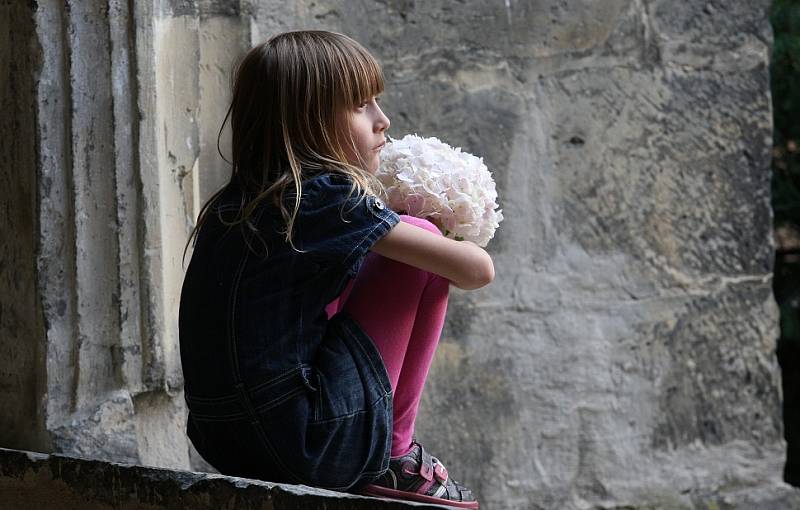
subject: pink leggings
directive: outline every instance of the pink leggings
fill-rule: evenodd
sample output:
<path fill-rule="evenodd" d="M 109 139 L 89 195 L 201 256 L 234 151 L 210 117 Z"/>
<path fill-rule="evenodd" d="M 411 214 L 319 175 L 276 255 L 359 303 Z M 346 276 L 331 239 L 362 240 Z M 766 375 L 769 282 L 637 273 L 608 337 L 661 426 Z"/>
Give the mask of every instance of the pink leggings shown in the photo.
<path fill-rule="evenodd" d="M 347 312 L 374 341 L 383 359 L 393 390 L 393 427 L 392 456 L 403 455 L 410 450 L 416 417 L 421 396 L 435 350 L 443 327 L 447 306 L 450 281 L 441 276 L 369 252 L 355 279 L 351 280 L 340 296 L 325 308 L 329 318 L 342 309 Z M 437 227 L 427 220 L 400 214 L 400 220 L 441 235 Z"/>

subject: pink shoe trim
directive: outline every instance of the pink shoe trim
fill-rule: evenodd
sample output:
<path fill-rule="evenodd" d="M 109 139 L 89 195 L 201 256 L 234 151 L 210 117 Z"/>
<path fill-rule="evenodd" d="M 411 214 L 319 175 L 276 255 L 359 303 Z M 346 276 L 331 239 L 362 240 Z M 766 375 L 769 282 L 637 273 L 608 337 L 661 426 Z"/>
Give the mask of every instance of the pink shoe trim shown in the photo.
<path fill-rule="evenodd" d="M 448 473 L 445 467 L 441 463 L 437 463 L 434 469 L 434 473 L 438 481 L 443 485 L 445 484 L 448 478 Z"/>
<path fill-rule="evenodd" d="M 390 498 L 409 501 L 416 501 L 448 506 L 457 508 L 478 509 L 479 505 L 477 501 L 465 502 L 458 502 L 411 492 L 392 489 L 387 488 L 376 485 L 367 485 L 363 491 L 365 495 Z"/>
<path fill-rule="evenodd" d="M 433 486 L 435 482 L 432 480 L 428 480 L 421 485 L 421 486 L 416 489 L 416 492 L 422 495 L 424 495 L 427 493 L 431 486 Z"/>

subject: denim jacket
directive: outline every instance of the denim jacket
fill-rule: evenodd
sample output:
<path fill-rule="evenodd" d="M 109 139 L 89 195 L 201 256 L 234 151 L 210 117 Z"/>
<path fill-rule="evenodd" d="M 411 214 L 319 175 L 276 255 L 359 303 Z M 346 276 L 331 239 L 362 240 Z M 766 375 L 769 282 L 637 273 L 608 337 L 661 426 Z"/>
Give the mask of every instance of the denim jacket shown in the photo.
<path fill-rule="evenodd" d="M 387 469 L 392 427 L 391 388 L 383 363 L 371 339 L 352 318 L 341 312 L 328 320 L 324 308 L 341 293 L 350 278 L 355 276 L 369 248 L 399 222 L 399 216 L 374 195 L 348 197 L 351 186 L 348 176 L 325 171 L 303 182 L 300 208 L 294 224 L 294 243 L 299 252 L 287 243 L 281 230 L 285 228 L 279 210 L 266 203 L 255 211 L 249 227 L 225 225 L 237 217 L 243 194 L 231 186 L 212 204 L 207 219 L 200 230 L 182 288 L 179 319 L 181 356 L 189 416 L 187 430 L 192 442 L 203 457 L 224 474 L 311 485 L 346 490 L 369 482 Z"/>

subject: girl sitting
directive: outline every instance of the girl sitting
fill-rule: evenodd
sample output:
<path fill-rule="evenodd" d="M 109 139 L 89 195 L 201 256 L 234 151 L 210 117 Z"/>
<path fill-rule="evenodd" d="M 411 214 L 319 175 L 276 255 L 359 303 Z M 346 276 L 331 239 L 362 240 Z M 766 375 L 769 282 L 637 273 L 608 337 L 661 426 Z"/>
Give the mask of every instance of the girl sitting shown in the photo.
<path fill-rule="evenodd" d="M 421 394 L 444 322 L 450 283 L 462 289 L 477 289 L 493 281 L 494 269 L 490 255 L 473 243 L 446 239 L 431 222 L 391 211 L 381 200 L 382 187 L 374 176 L 390 122 L 377 103 L 384 86 L 380 65 L 362 46 L 345 36 L 320 30 L 283 33 L 252 49 L 238 65 L 229 115 L 232 129 L 232 175 L 229 183 L 204 205 L 193 234 L 194 249 L 182 289 L 180 309 L 180 345 L 189 415 L 187 433 L 200 454 L 223 474 L 299 484 L 469 508 L 479 507 L 471 492 L 450 478 L 442 463 L 412 439 Z"/>

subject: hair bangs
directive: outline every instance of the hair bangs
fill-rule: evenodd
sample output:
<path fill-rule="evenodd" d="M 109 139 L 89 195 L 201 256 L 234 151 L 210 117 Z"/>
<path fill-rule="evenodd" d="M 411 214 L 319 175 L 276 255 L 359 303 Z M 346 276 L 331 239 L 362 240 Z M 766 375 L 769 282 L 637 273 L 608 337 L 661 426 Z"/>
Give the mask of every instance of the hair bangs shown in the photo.
<path fill-rule="evenodd" d="M 347 98 L 350 102 L 349 107 L 358 106 L 364 100 L 380 94 L 384 91 L 384 77 L 382 69 L 374 57 L 368 53 L 361 47 L 354 47 L 346 68 L 348 76 L 348 81 L 352 84 L 351 91 L 351 97 Z"/>

